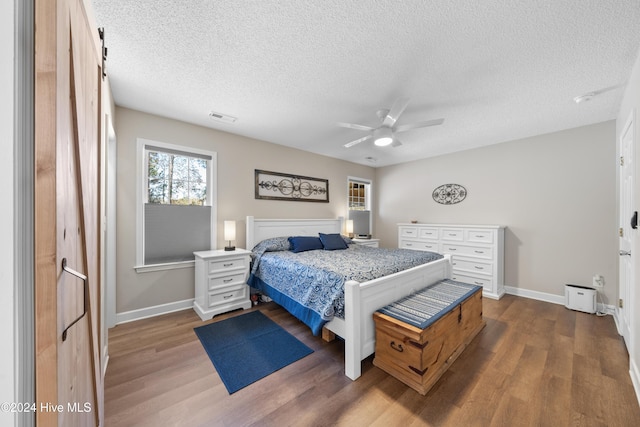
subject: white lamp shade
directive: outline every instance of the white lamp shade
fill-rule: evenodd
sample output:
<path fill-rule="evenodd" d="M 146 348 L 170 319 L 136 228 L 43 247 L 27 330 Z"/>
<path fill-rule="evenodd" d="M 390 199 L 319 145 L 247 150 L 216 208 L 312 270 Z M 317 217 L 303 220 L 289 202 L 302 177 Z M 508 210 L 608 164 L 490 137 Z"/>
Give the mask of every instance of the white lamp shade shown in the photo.
<path fill-rule="evenodd" d="M 229 241 L 234 241 L 236 238 L 236 222 L 233 220 L 225 220 L 224 223 L 224 240 Z"/>
<path fill-rule="evenodd" d="M 348 234 L 352 234 L 353 232 L 353 220 L 347 220 L 346 223 L 346 231 Z"/>

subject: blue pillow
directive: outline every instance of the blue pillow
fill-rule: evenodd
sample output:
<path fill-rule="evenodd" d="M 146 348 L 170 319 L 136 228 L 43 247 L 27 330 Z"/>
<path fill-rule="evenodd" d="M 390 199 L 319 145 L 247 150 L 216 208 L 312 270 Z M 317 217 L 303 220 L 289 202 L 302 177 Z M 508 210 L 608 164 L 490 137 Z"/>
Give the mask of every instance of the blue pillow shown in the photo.
<path fill-rule="evenodd" d="M 336 233 L 337 234 L 329 234 L 319 233 L 320 239 L 325 250 L 336 250 L 347 249 L 348 246 L 341 235 Z"/>
<path fill-rule="evenodd" d="M 296 236 L 288 238 L 291 246 L 291 250 L 295 253 L 306 251 L 319 249 L 323 249 L 323 245 L 320 238 L 311 236 Z"/>

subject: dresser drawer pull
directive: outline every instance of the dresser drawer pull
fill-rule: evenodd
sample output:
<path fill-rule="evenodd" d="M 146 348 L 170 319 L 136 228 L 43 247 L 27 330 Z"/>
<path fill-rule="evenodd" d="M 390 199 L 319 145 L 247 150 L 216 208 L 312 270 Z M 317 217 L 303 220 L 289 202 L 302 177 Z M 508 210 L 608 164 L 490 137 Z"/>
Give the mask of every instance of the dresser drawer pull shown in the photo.
<path fill-rule="evenodd" d="M 458 249 L 454 248 L 448 248 L 449 251 L 455 251 Z"/>
<path fill-rule="evenodd" d="M 483 254 L 486 252 L 482 251 L 476 250 L 474 252 L 478 254 Z"/>
<path fill-rule="evenodd" d="M 232 279 L 234 278 L 230 278 L 226 279 L 223 279 L 224 284 L 225 283 L 228 283 L 234 280 Z"/>
<path fill-rule="evenodd" d="M 234 263 L 224 263 L 223 266 L 225 267 L 229 267 L 234 265 Z"/>
<path fill-rule="evenodd" d="M 484 268 L 485 267 L 475 266 L 475 268 L 479 270 L 483 270 Z"/>
<path fill-rule="evenodd" d="M 231 294 L 229 295 L 223 296 L 223 299 L 227 299 L 233 297 L 234 295 L 235 294 Z"/>
<path fill-rule="evenodd" d="M 452 237 L 456 237 L 457 235 L 457 233 L 448 233 L 448 236 Z"/>
<path fill-rule="evenodd" d="M 414 246 L 410 243 L 405 243 L 405 246 L 409 247 Z"/>
<path fill-rule="evenodd" d="M 474 281 L 475 284 L 478 285 L 482 286 L 484 284 L 482 282 Z"/>
<path fill-rule="evenodd" d="M 391 348 L 399 352 L 403 352 L 404 350 L 402 344 L 396 344 L 395 341 L 391 341 L 390 344 Z"/>

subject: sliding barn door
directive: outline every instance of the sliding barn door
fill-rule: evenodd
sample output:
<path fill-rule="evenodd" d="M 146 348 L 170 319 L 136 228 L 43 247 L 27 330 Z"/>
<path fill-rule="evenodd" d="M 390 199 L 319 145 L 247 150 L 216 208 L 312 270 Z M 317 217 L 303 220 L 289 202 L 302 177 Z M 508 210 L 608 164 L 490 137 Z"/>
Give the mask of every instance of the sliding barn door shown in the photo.
<path fill-rule="evenodd" d="M 38 426 L 101 426 L 103 417 L 103 386 L 100 365 L 98 340 L 100 328 L 100 287 L 99 218 L 100 110 L 101 68 L 94 35 L 88 20 L 83 0 L 35 0 L 35 170 L 35 229 L 36 267 L 35 290 L 36 318 L 36 420 Z"/>

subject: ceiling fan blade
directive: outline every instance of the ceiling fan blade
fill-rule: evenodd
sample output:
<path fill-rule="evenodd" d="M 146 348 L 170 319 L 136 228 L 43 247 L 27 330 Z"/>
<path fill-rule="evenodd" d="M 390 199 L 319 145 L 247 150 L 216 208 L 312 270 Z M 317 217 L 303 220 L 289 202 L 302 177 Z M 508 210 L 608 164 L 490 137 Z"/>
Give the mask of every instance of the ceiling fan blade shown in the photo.
<path fill-rule="evenodd" d="M 338 126 L 353 129 L 366 131 L 370 131 L 374 130 L 374 128 L 367 126 L 356 124 L 340 122 L 338 122 Z"/>
<path fill-rule="evenodd" d="M 401 141 L 400 141 L 397 139 L 395 137 L 391 145 L 393 147 L 397 147 L 402 145 Z"/>
<path fill-rule="evenodd" d="M 366 136 L 344 144 L 344 147 L 348 148 L 358 144 L 372 138 L 372 135 L 367 135 L 369 136 Z"/>
<path fill-rule="evenodd" d="M 412 124 L 401 125 L 395 128 L 394 132 L 398 133 L 403 132 L 414 129 L 442 124 L 444 121 L 443 117 L 442 119 L 437 119 L 426 121 L 421 122 L 417 122 Z"/>
<path fill-rule="evenodd" d="M 410 98 L 399 98 L 393 105 L 387 114 L 383 121 L 383 125 L 386 126 L 391 127 L 395 124 L 399 117 L 406 108 L 409 102 Z"/>

